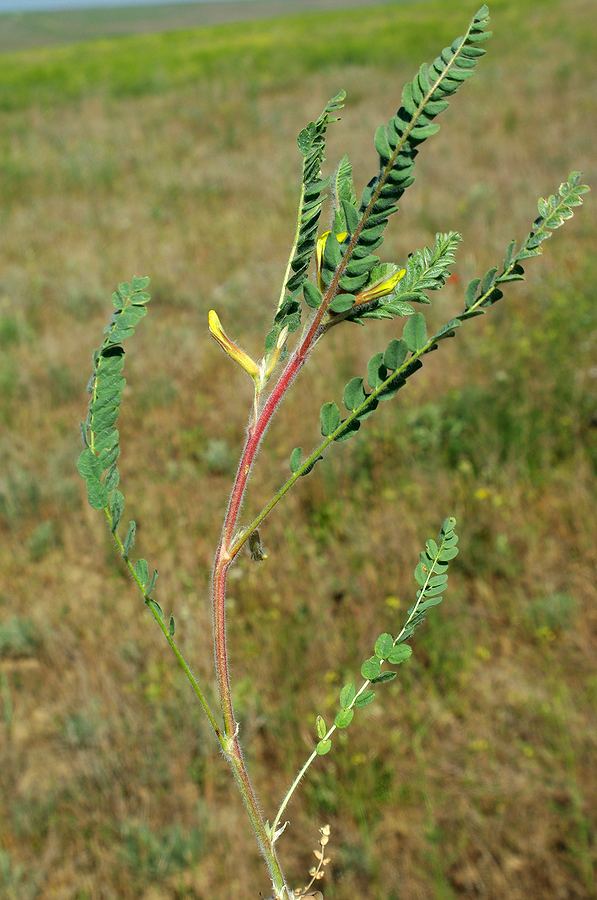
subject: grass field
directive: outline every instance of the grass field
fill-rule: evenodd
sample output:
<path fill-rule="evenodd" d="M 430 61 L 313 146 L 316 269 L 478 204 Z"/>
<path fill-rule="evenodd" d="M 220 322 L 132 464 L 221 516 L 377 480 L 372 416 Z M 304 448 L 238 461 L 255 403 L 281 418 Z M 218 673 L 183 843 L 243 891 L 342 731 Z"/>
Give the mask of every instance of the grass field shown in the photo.
<path fill-rule="evenodd" d="M 91 350 L 100 340 L 114 285 L 135 272 L 153 276 L 153 307 L 130 348 L 121 438 L 127 511 L 139 524 L 138 549 L 160 569 L 158 598 L 176 617 L 182 645 L 201 681 L 211 686 L 209 566 L 244 429 L 250 390 L 207 335 L 207 309 L 216 307 L 229 330 L 257 356 L 277 297 L 293 228 L 298 168 L 295 135 L 340 87 L 348 89 L 348 108 L 330 138 L 330 163 L 348 150 L 361 184 L 375 169 L 372 129 L 395 110 L 403 82 L 462 28 L 473 7 L 432 1 L 332 12 L 6 53 L 0 57 L 0 707 L 0 896 L 10 898 L 200 898 L 255 898 L 268 887 L 227 771 L 157 630 L 111 552 L 100 518 L 87 508 L 75 467 Z M 305 782 L 280 853 L 296 884 L 302 883 L 319 825 L 330 821 L 332 869 L 325 900 L 593 898 L 594 723 L 595 335 L 595 202 L 591 198 L 493 312 L 442 346 L 412 383 L 299 484 L 263 529 L 270 558 L 259 566 L 243 558 L 232 582 L 230 639 L 237 709 L 252 771 L 270 815 L 311 745 L 315 712 L 330 714 L 339 688 L 381 630 L 393 631 L 410 601 L 418 550 L 447 514 L 458 516 L 462 547 L 444 604 L 419 633 L 412 661 Z M 495 36 L 478 72 L 444 115 L 441 133 L 426 145 L 383 251 L 397 261 L 441 230 L 458 229 L 465 238 L 454 278 L 428 313 L 434 324 L 461 307 L 463 284 L 500 259 L 509 238 L 526 234 L 536 203 L 576 167 L 594 187 L 596 42 L 589 0 L 498 0 L 492 7 Z M 315 445 L 318 412 L 396 331 L 396 323 L 372 323 L 367 329 L 333 330 L 327 354 L 318 349 L 267 439 L 247 504 L 247 518 L 285 478 L 291 447 Z"/>
<path fill-rule="evenodd" d="M 47 12 L 0 14 L 0 52 L 36 47 L 45 47 L 114 36 L 179 30 L 240 21 L 279 17 L 307 11 L 328 10 L 343 10 L 380 4 L 378 0 L 249 0 L 226 0 L 226 2 L 205 2 L 190 4 L 160 4 L 148 6 L 130 6 Z"/>

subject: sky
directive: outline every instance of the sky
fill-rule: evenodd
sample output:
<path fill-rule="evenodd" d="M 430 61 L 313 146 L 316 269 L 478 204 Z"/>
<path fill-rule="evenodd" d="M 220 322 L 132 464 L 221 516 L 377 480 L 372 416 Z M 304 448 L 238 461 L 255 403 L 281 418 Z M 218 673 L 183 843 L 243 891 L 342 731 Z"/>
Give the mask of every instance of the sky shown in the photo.
<path fill-rule="evenodd" d="M 186 2 L 206 2 L 206 0 L 0 0 L 0 12 L 25 12 L 30 11 L 87 8 L 105 8 L 121 6 L 144 5 L 153 5 Z M 217 2 L 226 2 L 226 0 L 217 0 Z"/>

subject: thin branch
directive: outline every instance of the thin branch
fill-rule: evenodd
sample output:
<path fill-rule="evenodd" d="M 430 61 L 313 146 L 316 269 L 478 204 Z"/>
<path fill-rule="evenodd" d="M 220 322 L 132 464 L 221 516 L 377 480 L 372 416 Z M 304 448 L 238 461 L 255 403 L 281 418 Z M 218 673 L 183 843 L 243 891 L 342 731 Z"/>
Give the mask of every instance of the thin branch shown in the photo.
<path fill-rule="evenodd" d="M 178 663 L 188 680 L 206 715 L 212 729 L 221 746 L 224 748 L 224 739 L 222 731 L 208 702 L 189 666 L 168 628 L 155 606 L 145 592 L 145 587 L 138 575 L 133 564 L 125 553 L 124 545 L 117 531 L 112 529 L 113 522 L 109 508 L 105 507 L 103 511 L 117 548 L 130 574 L 140 591 L 148 608 L 161 630 L 176 658 Z"/>
<path fill-rule="evenodd" d="M 423 584 L 417 593 L 418 595 L 407 619 L 398 635 L 394 640 L 393 647 L 397 646 L 400 642 L 410 624 L 416 616 L 419 606 L 423 599 L 430 580 L 433 576 L 445 544 L 446 538 L 443 539 L 434 557 L 432 565 Z M 300 782 L 318 755 L 315 749 L 307 759 L 297 775 L 282 801 L 271 828 L 272 834 L 275 834 L 280 824 L 281 819 L 290 801 Z M 353 709 L 358 698 L 368 689 L 372 682 L 369 680 L 365 680 L 346 709 Z M 333 723 L 322 740 L 329 740 L 338 728 Z M 384 665 L 382 660 L 379 665 Z"/>

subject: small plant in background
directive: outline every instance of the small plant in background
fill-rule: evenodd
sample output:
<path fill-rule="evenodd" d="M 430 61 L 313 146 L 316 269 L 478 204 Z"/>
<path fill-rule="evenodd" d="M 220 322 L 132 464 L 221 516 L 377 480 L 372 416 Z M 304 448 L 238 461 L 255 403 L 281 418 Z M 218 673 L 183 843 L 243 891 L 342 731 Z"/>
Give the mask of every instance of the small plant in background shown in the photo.
<path fill-rule="evenodd" d="M 135 558 L 136 523 L 123 524 L 125 501 L 120 485 L 118 416 L 124 384 L 125 344 L 147 312 L 149 279 L 141 276 L 119 285 L 113 296 L 114 312 L 93 359 L 89 411 L 82 429 L 84 448 L 77 463 L 92 507 L 103 512 L 116 548 L 204 710 L 216 740 L 229 763 L 270 876 L 275 898 L 318 896 L 317 887 L 328 864 L 329 825 L 323 826 L 306 886 L 292 889 L 277 856 L 278 843 L 287 830 L 286 811 L 308 768 L 333 750 L 336 731 L 348 729 L 375 698 L 379 686 L 396 678 L 400 666 L 412 655 L 411 640 L 429 612 L 440 603 L 447 585 L 449 564 L 459 553 L 455 519 L 446 518 L 437 536 L 426 541 L 415 569 L 412 603 L 400 627 L 373 640 L 371 655 L 360 665 L 361 682 L 350 681 L 340 689 L 333 723 L 316 714 L 312 749 L 270 821 L 264 818 L 244 760 L 233 703 L 226 636 L 227 579 L 232 564 L 244 547 L 257 562 L 266 558 L 259 531 L 264 521 L 300 478 L 307 476 L 333 445 L 352 438 L 383 401 L 394 397 L 423 365 L 425 358 L 471 319 L 483 315 L 503 297 L 504 286 L 523 279 L 525 261 L 541 254 L 543 242 L 571 215 L 588 189 L 574 171 L 553 196 L 538 201 L 538 215 L 523 242 L 511 241 L 501 262 L 467 285 L 462 309 L 431 334 L 424 316 L 417 308 L 431 303 L 430 295 L 444 286 L 452 270 L 461 236 L 454 232 L 438 233 L 430 246 L 414 250 L 405 261 L 385 262 L 376 254 L 399 200 L 414 180 L 414 165 L 421 146 L 440 129 L 435 120 L 448 106 L 450 97 L 473 75 L 488 38 L 488 9 L 484 5 L 474 16 L 467 29 L 429 65 L 424 64 L 404 88 L 399 111 L 374 134 L 380 166 L 358 200 L 349 157 L 343 156 L 331 177 L 322 174 L 327 131 L 344 104 L 343 91 L 330 100 L 317 120 L 308 124 L 298 136 L 302 175 L 295 235 L 262 358 L 256 361 L 229 336 L 214 309 L 208 313 L 209 330 L 221 348 L 252 379 L 253 395 L 245 443 L 232 487 L 212 571 L 213 638 L 219 711 L 215 710 L 177 645 L 175 619 L 156 599 L 157 570 L 143 558 Z M 320 413 L 321 438 L 309 452 L 296 447 L 289 455 L 289 476 L 250 523 L 241 523 L 241 509 L 256 457 L 268 427 L 313 350 L 323 345 L 330 329 L 404 318 L 403 332 L 370 358 L 365 372 L 350 379 L 343 389 L 342 402 L 324 401 Z M 224 472 L 228 466 L 227 446 L 216 438 L 209 443 L 208 467 Z M 320 226 L 324 206 L 330 209 L 328 228 Z"/>

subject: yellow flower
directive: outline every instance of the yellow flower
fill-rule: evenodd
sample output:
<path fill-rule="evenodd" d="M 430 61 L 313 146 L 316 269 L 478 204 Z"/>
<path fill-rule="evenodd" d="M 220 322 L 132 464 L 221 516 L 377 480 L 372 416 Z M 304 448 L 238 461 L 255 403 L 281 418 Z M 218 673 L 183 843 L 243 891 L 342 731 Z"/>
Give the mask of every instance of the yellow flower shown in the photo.
<path fill-rule="evenodd" d="M 260 369 L 257 363 L 244 351 L 229 338 L 224 331 L 218 316 L 214 310 L 210 310 L 208 316 L 209 331 L 225 352 L 247 372 L 253 379 L 258 380 L 260 376 Z"/>
<path fill-rule="evenodd" d="M 380 278 L 379 280 L 365 287 L 365 289 L 356 296 L 355 304 L 362 303 L 385 296 L 393 292 L 396 286 L 406 273 L 406 268 L 395 270 L 390 276 Z"/>
<path fill-rule="evenodd" d="M 321 277 L 321 273 L 323 257 L 326 244 L 331 231 L 327 230 L 318 238 L 316 246 L 316 267 L 317 279 L 320 290 L 325 289 Z M 344 242 L 348 236 L 348 232 L 341 232 L 335 235 L 339 243 Z"/>
<path fill-rule="evenodd" d="M 394 270 L 389 274 L 385 274 L 365 287 L 355 298 L 355 305 L 383 297 L 393 292 L 396 286 L 406 273 L 406 269 L 388 265 L 383 268 Z M 325 247 L 331 231 L 327 230 L 318 238 L 316 246 L 316 269 L 318 285 L 321 291 L 325 287 L 322 280 L 322 266 Z M 335 235 L 339 244 L 343 243 L 349 236 L 348 232 L 341 232 Z"/>

